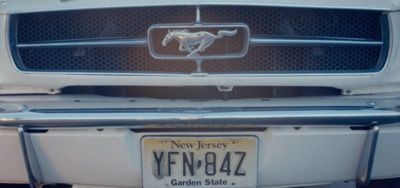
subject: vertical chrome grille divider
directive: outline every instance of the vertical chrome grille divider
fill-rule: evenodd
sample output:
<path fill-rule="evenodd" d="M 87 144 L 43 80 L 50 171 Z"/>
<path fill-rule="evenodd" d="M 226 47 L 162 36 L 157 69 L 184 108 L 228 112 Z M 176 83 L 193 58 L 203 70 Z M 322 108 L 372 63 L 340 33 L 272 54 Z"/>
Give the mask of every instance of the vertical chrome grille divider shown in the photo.
<path fill-rule="evenodd" d="M 191 72 L 191 76 L 204 76 L 208 74 L 206 73 L 202 74 L 203 72 L 202 68 L 202 64 L 203 60 L 199 59 L 197 59 L 195 60 L 196 64 L 196 72 L 192 73 Z M 196 8 L 196 17 L 195 24 L 201 24 L 201 16 L 200 5 L 197 5 Z"/>
<path fill-rule="evenodd" d="M 196 7 L 196 24 L 201 24 L 201 16 L 200 7 L 198 4 Z"/>

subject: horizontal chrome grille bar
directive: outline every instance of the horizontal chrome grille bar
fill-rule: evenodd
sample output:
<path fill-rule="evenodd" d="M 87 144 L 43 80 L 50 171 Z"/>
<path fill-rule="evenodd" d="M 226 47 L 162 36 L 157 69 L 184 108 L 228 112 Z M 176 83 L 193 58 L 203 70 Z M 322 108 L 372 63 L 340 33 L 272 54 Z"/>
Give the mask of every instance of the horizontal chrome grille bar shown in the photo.
<path fill-rule="evenodd" d="M 250 45 L 265 46 L 379 46 L 384 45 L 382 41 L 359 40 L 357 39 L 345 39 L 347 38 L 339 39 L 321 38 L 317 39 L 309 38 L 306 39 L 302 38 L 280 38 L 258 37 L 250 37 Z M 16 44 L 16 48 L 48 48 L 59 47 L 66 48 L 70 47 L 74 48 L 79 47 L 147 47 L 147 42 L 146 38 L 128 39 L 104 39 L 82 40 L 60 41 L 49 41 L 33 43 L 28 43 Z"/>
<path fill-rule="evenodd" d="M 119 39 L 97 40 L 87 40 L 67 41 L 41 42 L 35 43 L 17 44 L 16 47 L 18 48 L 39 48 L 60 47 L 64 48 L 71 47 L 123 47 L 143 47 L 147 46 L 147 42 L 146 38 L 139 38 L 137 39 Z"/>
<path fill-rule="evenodd" d="M 250 40 L 250 45 L 258 45 L 262 46 L 271 45 L 278 46 L 282 45 L 287 46 L 337 46 L 379 46 L 383 45 L 383 41 L 356 40 L 346 39 L 311 39 L 313 38 L 307 39 L 303 39 L 289 38 L 291 39 L 285 38 L 278 38 L 256 37 L 251 37 Z"/>
<path fill-rule="evenodd" d="M 29 111 L 20 112 L 4 113 L 0 114 L 0 126 L 13 126 L 24 125 L 30 127 L 57 127 L 104 126 L 128 125 L 129 126 L 155 124 L 253 124 L 257 124 L 263 126 L 356 126 L 367 126 L 378 123 L 380 125 L 400 123 L 400 109 L 360 109 L 346 110 L 334 108 L 330 110 L 288 110 L 266 111 L 223 112 L 150 112 L 146 111 L 140 112 L 125 112 L 121 110 L 118 112 L 91 112 L 87 113 L 67 112 L 62 112 L 62 110 L 57 113 L 41 113 Z"/>

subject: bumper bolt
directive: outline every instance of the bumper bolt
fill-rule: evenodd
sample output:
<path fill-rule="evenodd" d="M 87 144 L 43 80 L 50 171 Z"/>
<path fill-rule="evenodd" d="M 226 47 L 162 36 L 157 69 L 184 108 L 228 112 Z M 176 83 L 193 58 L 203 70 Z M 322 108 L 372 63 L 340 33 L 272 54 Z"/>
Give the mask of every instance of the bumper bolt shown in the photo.
<path fill-rule="evenodd" d="M 369 106 L 376 106 L 376 102 L 372 101 L 371 101 L 367 103 Z"/>
<path fill-rule="evenodd" d="M 17 108 L 21 111 L 23 111 L 28 109 L 28 106 L 26 105 L 22 105 Z"/>

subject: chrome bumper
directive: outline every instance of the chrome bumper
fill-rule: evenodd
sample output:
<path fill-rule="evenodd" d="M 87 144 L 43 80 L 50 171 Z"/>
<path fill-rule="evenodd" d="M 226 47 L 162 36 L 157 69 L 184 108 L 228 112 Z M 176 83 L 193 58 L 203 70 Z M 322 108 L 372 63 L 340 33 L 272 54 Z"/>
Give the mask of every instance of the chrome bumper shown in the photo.
<path fill-rule="evenodd" d="M 146 112 L 154 109 L 135 109 L 131 111 L 126 109 L 98 109 L 76 110 L 58 110 L 42 112 L 38 111 L 17 112 L 13 113 L 1 114 L 0 123 L 4 126 L 11 126 L 26 125 L 31 128 L 49 128 L 72 127 L 84 127 L 91 126 L 100 127 L 113 125 L 114 126 L 124 126 L 128 125 L 134 128 L 142 127 L 145 125 L 152 125 L 156 124 L 160 126 L 166 124 L 258 124 L 257 127 L 286 126 L 346 126 L 363 127 L 375 124 L 383 125 L 388 124 L 399 123 L 400 109 L 379 109 L 359 107 L 329 107 L 323 108 L 319 107 L 305 108 L 297 108 L 278 109 L 270 108 L 232 111 L 227 108 L 228 112 L 211 112 L 206 109 L 189 109 L 185 110 L 177 109 L 158 109 L 153 112 Z"/>
<path fill-rule="evenodd" d="M 282 99 L 260 100 L 216 101 L 182 101 L 178 103 L 174 101 L 167 102 L 153 99 L 119 99 L 89 96 L 67 97 L 51 96 L 47 98 L 43 97 L 3 97 L 3 111 L 0 115 L 0 130 L 18 129 L 21 149 L 27 172 L 27 177 L 32 187 L 39 187 L 46 183 L 88 183 L 83 180 L 82 182 L 72 182 L 66 178 L 62 182 L 49 178 L 45 169 L 48 164 L 44 163 L 43 153 L 52 153 L 51 149 L 39 145 L 42 138 L 39 133 L 54 129 L 57 133 L 66 131 L 69 135 L 71 130 L 108 129 L 124 130 L 123 135 L 136 138 L 139 142 L 141 137 L 147 135 L 163 135 L 174 134 L 199 135 L 251 134 L 262 138 L 260 142 L 268 140 L 268 132 L 281 129 L 288 130 L 292 128 L 308 130 L 326 128 L 322 135 L 329 134 L 330 130 L 344 130 L 343 135 L 351 135 L 354 130 L 364 143 L 356 145 L 359 152 L 347 152 L 353 155 L 359 155 L 357 168 L 355 176 L 345 180 L 357 180 L 358 184 L 364 185 L 369 183 L 373 167 L 379 132 L 379 128 L 388 127 L 396 131 L 400 124 L 400 99 L 398 95 L 381 95 L 367 97 L 363 96 L 289 99 L 292 103 L 287 103 L 288 99 Z M 260 186 L 271 186 L 263 183 L 259 181 Z M 135 155 L 135 160 L 140 159 L 140 155 Z M 62 135 L 60 139 L 69 139 Z M 133 152 L 127 147 L 126 152 Z M 54 135 L 51 139 L 58 139 Z M 321 132 L 315 135 L 321 136 Z M 189 106 L 199 106 L 194 108 Z M 140 174 L 140 170 L 135 171 Z"/>

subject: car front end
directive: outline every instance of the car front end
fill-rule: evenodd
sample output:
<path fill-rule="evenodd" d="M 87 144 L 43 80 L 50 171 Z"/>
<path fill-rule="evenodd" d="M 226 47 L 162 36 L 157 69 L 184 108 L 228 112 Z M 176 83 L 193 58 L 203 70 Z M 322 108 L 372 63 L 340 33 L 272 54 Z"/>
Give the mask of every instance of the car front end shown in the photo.
<path fill-rule="evenodd" d="M 187 1 L 104 1 L 48 0 L 44 1 L 6 0 L 0 2 L 0 95 L 0 182 L 29 184 L 34 187 L 50 184 L 76 184 L 121 187 L 291 187 L 319 185 L 343 181 L 354 181 L 359 186 L 365 186 L 374 180 L 400 178 L 400 3 L 396 1 L 291 1 Z"/>

